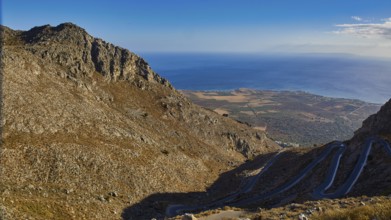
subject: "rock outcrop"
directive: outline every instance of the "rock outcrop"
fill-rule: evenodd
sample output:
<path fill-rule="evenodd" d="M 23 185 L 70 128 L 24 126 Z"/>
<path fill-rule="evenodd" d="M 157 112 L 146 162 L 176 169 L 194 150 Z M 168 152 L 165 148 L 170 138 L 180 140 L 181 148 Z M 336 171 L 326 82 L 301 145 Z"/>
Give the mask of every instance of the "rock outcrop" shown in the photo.
<path fill-rule="evenodd" d="M 127 50 L 106 42 L 101 39 L 94 38 L 88 34 L 85 30 L 71 23 L 65 23 L 54 27 L 47 25 L 33 28 L 25 32 L 17 32 L 11 33 L 11 36 L 19 36 L 28 51 L 30 51 L 33 55 L 41 57 L 45 63 L 56 63 L 66 68 L 68 77 L 92 76 L 95 71 L 102 75 L 108 80 L 113 81 L 124 80 L 133 81 L 136 75 L 141 76 L 150 82 L 157 82 L 170 87 L 168 81 L 156 74 L 142 58 Z M 5 35 L 10 35 L 11 30 L 8 27 Z"/>
<path fill-rule="evenodd" d="M 387 103 L 382 106 L 378 113 L 375 114 L 371 116 L 363 122 L 363 126 L 358 130 L 355 132 L 355 136 L 359 138 L 376 135 L 390 135 L 391 133 L 391 98 Z"/>

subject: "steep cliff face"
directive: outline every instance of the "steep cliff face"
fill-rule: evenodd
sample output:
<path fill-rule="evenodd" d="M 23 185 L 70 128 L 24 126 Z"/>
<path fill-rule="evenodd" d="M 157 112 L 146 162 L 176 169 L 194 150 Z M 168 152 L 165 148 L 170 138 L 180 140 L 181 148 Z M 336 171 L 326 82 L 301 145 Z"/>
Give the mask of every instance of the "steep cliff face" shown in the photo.
<path fill-rule="evenodd" d="M 10 218 L 23 218 L 29 216 L 39 219 L 71 219 L 119 219 L 123 209 L 151 194 L 162 192 L 178 192 L 203 191 L 223 172 L 251 157 L 276 150 L 278 147 L 263 134 L 251 129 L 245 125 L 221 116 L 193 104 L 170 85 L 168 81 L 156 74 L 143 59 L 129 51 L 90 36 L 85 30 L 73 24 L 65 23 L 56 27 L 46 26 L 36 27 L 28 31 L 16 31 L 1 26 L 2 98 L 2 141 L 0 163 L 0 209 Z"/>
<path fill-rule="evenodd" d="M 56 63 L 66 68 L 68 73 L 71 77 L 84 76 L 92 76 L 95 70 L 107 79 L 111 81 L 126 80 L 134 80 L 136 74 L 141 76 L 151 82 L 156 82 L 170 87 L 169 82 L 155 73 L 143 59 L 128 50 L 115 46 L 100 39 L 94 38 L 88 34 L 85 30 L 71 23 L 63 23 L 54 28 L 48 25 L 34 28 L 28 31 L 18 33 L 27 49 L 33 54 L 42 58 L 45 62 L 52 63 Z"/>
<path fill-rule="evenodd" d="M 391 98 L 387 103 L 382 106 L 378 113 L 375 114 L 371 116 L 363 122 L 363 126 L 358 130 L 355 132 L 355 136 L 358 137 L 362 137 L 376 135 L 381 135 L 390 136 L 391 134 Z"/>

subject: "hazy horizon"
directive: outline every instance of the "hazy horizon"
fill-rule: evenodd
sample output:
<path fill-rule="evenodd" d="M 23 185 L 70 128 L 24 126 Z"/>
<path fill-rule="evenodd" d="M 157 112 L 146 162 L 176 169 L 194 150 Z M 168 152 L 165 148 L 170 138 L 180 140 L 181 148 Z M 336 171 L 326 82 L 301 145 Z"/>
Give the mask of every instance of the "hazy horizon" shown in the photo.
<path fill-rule="evenodd" d="M 118 0 L 52 1 L 46 0 L 34 1 L 12 0 L 1 0 L 1 24 L 13 29 L 24 30 L 47 24 L 54 26 L 66 22 L 71 22 L 83 28 L 93 36 L 130 50 L 144 57 L 158 73 L 168 78 L 178 88 L 188 88 L 190 82 L 199 83 L 192 88 L 234 88 L 238 87 L 301 90 L 321 95 L 364 99 L 362 100 L 381 103 L 391 97 L 391 67 L 389 63 L 391 56 L 391 1 L 382 0 L 374 2 L 363 0 L 324 0 L 316 1 L 308 0 L 286 1 L 281 0 L 271 1 L 262 0 L 256 1 L 219 0 L 203 1 L 191 0 L 187 1 L 175 0 L 126 1 Z M 208 75 L 221 77 L 224 70 L 229 73 L 218 81 L 210 81 L 215 85 L 207 86 L 196 80 Z M 192 72 L 194 76 L 189 83 L 178 83 L 178 79 L 184 82 L 190 78 L 183 71 Z M 306 77 L 317 79 L 310 82 Z M 252 61 L 241 60 L 247 57 Z M 154 57 L 165 61 L 157 61 Z M 241 83 L 232 83 L 236 80 Z M 215 66 L 220 62 L 221 66 Z"/>
<path fill-rule="evenodd" d="M 186 52 L 269 53 L 343 53 L 367 56 L 382 57 L 391 57 L 391 2 L 382 0 L 375 3 L 362 0 L 332 1 L 321 1 L 301 0 L 290 2 L 280 0 L 272 1 L 248 1 L 244 2 L 235 0 L 189 1 L 170 0 L 164 1 L 153 0 L 149 1 L 119 0 L 114 1 L 96 0 L 77 1 L 73 0 L 65 1 L 44 1 L 2 0 L 1 5 L 1 23 L 14 29 L 26 30 L 36 26 L 48 24 L 54 26 L 66 22 L 72 22 L 86 29 L 91 35 L 101 38 L 137 53 L 154 52 Z"/>
<path fill-rule="evenodd" d="M 259 54 L 249 53 L 245 54 L 197 53 L 146 53 L 141 54 L 156 72 L 170 81 L 176 89 L 193 90 L 230 90 L 242 88 L 247 88 L 265 90 L 280 90 L 309 92 L 314 94 L 331 97 L 357 99 L 369 102 L 382 104 L 391 98 L 391 91 L 388 87 L 391 83 L 390 71 L 391 65 L 388 60 L 356 56 L 347 56 L 343 54 Z"/>

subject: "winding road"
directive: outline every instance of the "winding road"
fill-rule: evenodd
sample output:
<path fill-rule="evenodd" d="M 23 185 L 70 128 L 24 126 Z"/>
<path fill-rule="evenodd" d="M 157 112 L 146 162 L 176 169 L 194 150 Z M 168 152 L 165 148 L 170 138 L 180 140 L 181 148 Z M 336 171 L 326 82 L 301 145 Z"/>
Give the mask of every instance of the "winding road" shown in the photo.
<path fill-rule="evenodd" d="M 347 179 L 334 193 L 325 193 L 325 191 L 329 189 L 332 185 L 336 175 L 338 168 L 339 163 L 344 151 L 340 151 L 333 157 L 332 165 L 329 169 L 328 173 L 324 182 L 318 187 L 314 191 L 312 195 L 315 199 L 328 198 L 336 198 L 341 197 L 349 193 L 354 185 L 357 181 L 365 166 L 367 162 L 368 157 L 371 151 L 372 147 L 374 143 L 378 143 L 383 146 L 389 155 L 391 156 L 391 150 L 390 146 L 388 142 L 382 139 L 378 138 L 370 138 L 366 140 L 366 141 L 359 158 L 349 177 Z"/>
<path fill-rule="evenodd" d="M 236 192 L 232 193 L 221 199 L 219 199 L 210 203 L 206 205 L 200 206 L 194 206 L 174 205 L 170 205 L 166 210 L 166 215 L 169 216 L 174 216 L 180 213 L 185 211 L 189 211 L 201 209 L 211 209 L 211 208 L 223 206 L 229 202 L 234 200 L 236 199 L 241 195 L 250 192 L 258 181 L 261 175 L 266 172 L 277 159 L 281 154 L 281 153 L 285 151 L 284 149 L 283 149 L 279 151 L 267 162 L 265 166 L 261 167 L 259 172 L 255 175 L 249 178 L 247 182 L 239 188 Z"/>
<path fill-rule="evenodd" d="M 358 160 L 349 176 L 344 183 L 340 186 L 332 193 L 325 193 L 333 184 L 343 155 L 346 149 L 346 145 L 341 142 L 335 142 L 326 146 L 326 149 L 313 161 L 309 164 L 292 179 L 286 183 L 266 193 L 255 195 L 249 198 L 241 199 L 239 196 L 250 193 L 263 174 L 268 170 L 279 157 L 283 151 L 279 152 L 271 158 L 259 173 L 252 177 L 241 187 L 235 192 L 223 198 L 208 204 L 196 206 L 172 205 L 166 209 L 166 215 L 170 216 L 174 216 L 186 211 L 190 211 L 204 209 L 210 209 L 220 207 L 227 205 L 232 206 L 241 206 L 261 201 L 286 191 L 290 189 L 304 179 L 314 167 L 324 160 L 334 151 L 336 151 L 333 157 L 325 178 L 323 182 L 313 190 L 312 196 L 314 199 L 331 198 L 336 198 L 341 197 L 349 193 L 361 174 L 367 162 L 368 157 L 374 144 L 377 143 L 384 147 L 388 154 L 391 156 L 391 148 L 389 143 L 381 138 L 371 137 L 366 140 Z"/>

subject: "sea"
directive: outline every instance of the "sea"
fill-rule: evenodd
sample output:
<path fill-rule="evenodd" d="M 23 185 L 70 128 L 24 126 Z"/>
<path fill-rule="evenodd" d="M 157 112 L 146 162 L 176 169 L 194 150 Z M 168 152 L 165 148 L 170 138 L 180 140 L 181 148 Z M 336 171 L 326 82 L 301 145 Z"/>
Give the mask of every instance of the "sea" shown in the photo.
<path fill-rule="evenodd" d="M 263 90 L 290 91 L 303 91 L 324 96 L 353 99 L 357 99 L 374 103 L 384 103 L 391 98 L 391 59 L 383 59 L 357 56 L 346 54 L 233 54 L 211 53 L 142 53 L 141 55 L 157 73 L 170 81 L 175 88 L 183 90 L 206 90 L 210 91 L 233 90 L 240 88 L 247 88 Z"/>

